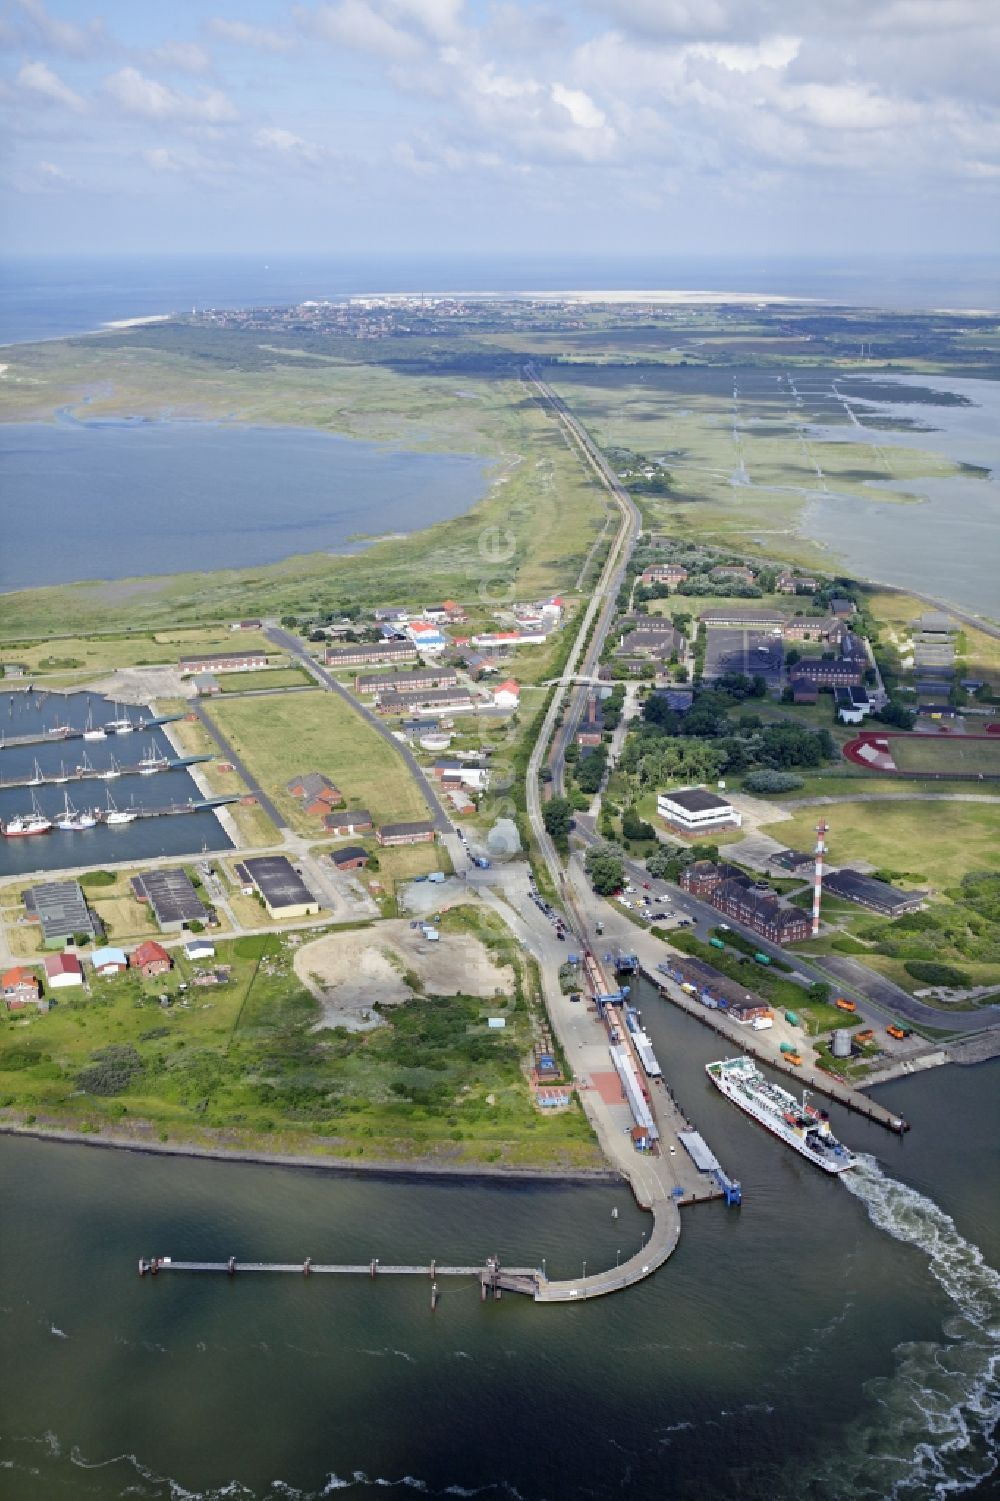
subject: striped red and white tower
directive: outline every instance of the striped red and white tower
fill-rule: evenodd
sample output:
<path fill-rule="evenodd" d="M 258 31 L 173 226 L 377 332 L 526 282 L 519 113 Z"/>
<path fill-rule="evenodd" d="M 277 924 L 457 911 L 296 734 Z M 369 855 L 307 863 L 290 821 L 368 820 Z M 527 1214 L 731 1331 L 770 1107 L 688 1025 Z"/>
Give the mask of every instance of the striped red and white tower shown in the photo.
<path fill-rule="evenodd" d="M 823 876 L 823 865 L 825 853 L 825 838 L 829 826 L 822 820 L 816 826 L 817 840 L 815 852 L 814 886 L 812 916 L 812 936 L 818 936 L 820 927 L 820 920 Z"/>

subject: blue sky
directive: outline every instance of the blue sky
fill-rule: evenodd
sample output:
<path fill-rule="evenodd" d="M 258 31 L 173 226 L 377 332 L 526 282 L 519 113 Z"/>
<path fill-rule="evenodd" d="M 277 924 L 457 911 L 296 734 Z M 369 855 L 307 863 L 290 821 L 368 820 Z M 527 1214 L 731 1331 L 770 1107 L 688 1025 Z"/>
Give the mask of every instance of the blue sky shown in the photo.
<path fill-rule="evenodd" d="M 271 0 L 78 3 L 74 0 L 8 0 L 0 12 L 0 105 L 4 118 L 3 196 L 6 249 L 16 251 L 512 252 L 832 254 L 990 252 L 1000 243 L 1000 0 L 387 0 L 284 4 Z"/>

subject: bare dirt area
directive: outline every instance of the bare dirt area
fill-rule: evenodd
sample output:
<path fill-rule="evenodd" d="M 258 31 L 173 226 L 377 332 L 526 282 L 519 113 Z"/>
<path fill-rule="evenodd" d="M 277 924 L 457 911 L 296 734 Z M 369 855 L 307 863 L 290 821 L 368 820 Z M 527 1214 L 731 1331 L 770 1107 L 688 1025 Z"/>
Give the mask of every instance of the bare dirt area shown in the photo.
<path fill-rule="evenodd" d="M 294 959 L 295 972 L 324 1008 L 320 1027 L 345 1027 L 351 1031 L 367 1030 L 381 1023 L 374 1004 L 391 1005 L 410 999 L 414 992 L 405 976 L 415 976 L 419 990 L 426 994 L 492 997 L 499 990 L 510 993 L 516 980 L 510 967 L 495 964 L 489 950 L 472 934 L 445 933 L 434 943 L 403 920 L 390 920 L 370 929 L 327 935 L 298 949 Z"/>

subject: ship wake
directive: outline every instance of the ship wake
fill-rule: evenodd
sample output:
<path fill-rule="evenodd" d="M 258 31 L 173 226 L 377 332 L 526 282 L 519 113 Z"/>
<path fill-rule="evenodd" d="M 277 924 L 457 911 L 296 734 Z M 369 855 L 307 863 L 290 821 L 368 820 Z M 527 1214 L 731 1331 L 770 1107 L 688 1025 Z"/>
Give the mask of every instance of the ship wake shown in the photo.
<path fill-rule="evenodd" d="M 1000 1415 L 1000 1273 L 986 1262 L 980 1249 L 961 1235 L 952 1218 L 930 1199 L 884 1173 L 873 1157 L 861 1154 L 854 1170 L 840 1178 L 847 1189 L 864 1203 L 873 1224 L 926 1257 L 928 1270 L 952 1304 L 955 1313 L 943 1325 L 944 1342 L 909 1343 L 896 1349 L 897 1367 L 891 1376 L 872 1382 L 867 1391 L 878 1407 L 878 1421 L 851 1434 L 847 1447 L 829 1462 L 822 1477 L 825 1494 L 838 1497 L 911 1499 L 953 1496 L 975 1490 L 998 1470 L 997 1426 Z"/>

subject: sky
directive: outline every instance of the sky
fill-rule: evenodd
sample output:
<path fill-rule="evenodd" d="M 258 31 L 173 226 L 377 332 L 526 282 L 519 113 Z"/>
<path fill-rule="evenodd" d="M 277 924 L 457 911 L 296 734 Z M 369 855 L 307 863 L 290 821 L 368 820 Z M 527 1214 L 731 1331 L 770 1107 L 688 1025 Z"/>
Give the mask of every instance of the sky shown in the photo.
<path fill-rule="evenodd" d="M 4 143 L 0 172 L 4 246 L 11 252 L 447 252 L 561 254 L 989 254 L 1000 244 L 1000 0 L 422 0 L 340 0 L 290 4 L 272 0 L 5 0 L 0 11 L 0 104 Z"/>

